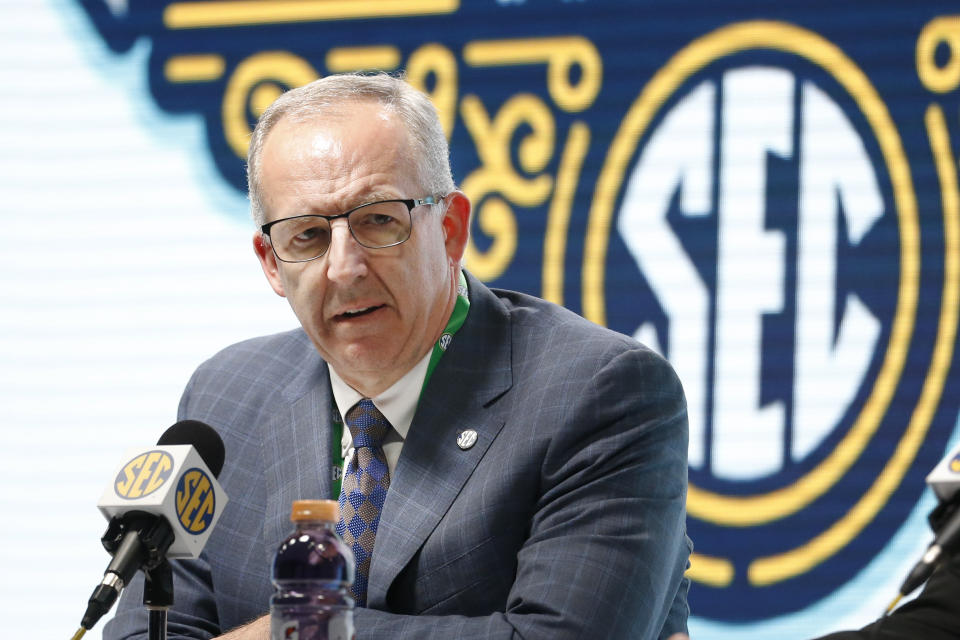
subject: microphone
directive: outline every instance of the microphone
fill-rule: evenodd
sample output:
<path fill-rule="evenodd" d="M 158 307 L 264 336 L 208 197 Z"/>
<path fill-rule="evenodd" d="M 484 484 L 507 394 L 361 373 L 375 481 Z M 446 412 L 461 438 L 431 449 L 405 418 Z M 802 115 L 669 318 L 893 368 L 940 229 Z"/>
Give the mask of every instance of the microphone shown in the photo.
<path fill-rule="evenodd" d="M 150 570 L 158 568 L 169 558 L 195 558 L 199 555 L 228 500 L 216 479 L 222 468 L 225 455 L 223 442 L 214 429 L 205 423 L 193 420 L 185 420 L 176 423 L 164 432 L 154 448 L 129 450 L 112 483 L 107 487 L 97 506 L 110 522 L 102 538 L 103 546 L 113 557 L 91 597 L 81 623 L 81 630 L 89 630 L 113 605 L 120 593 L 139 569 Z"/>
<path fill-rule="evenodd" d="M 952 553 L 960 543 L 960 443 L 943 458 L 927 477 L 926 481 L 940 500 L 940 504 L 930 515 L 929 519 L 935 534 L 935 539 L 929 546 L 921 559 L 910 572 L 900 589 L 900 597 L 905 596 L 921 585 L 931 576 L 944 553 Z"/>

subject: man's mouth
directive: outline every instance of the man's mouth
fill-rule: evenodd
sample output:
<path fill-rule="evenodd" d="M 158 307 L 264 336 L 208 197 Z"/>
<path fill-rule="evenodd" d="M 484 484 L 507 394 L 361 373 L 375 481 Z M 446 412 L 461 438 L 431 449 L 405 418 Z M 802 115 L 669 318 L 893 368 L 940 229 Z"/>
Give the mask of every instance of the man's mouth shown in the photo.
<path fill-rule="evenodd" d="M 350 319 L 367 315 L 383 307 L 383 305 L 376 305 L 353 310 L 346 311 L 336 316 L 341 319 Z"/>

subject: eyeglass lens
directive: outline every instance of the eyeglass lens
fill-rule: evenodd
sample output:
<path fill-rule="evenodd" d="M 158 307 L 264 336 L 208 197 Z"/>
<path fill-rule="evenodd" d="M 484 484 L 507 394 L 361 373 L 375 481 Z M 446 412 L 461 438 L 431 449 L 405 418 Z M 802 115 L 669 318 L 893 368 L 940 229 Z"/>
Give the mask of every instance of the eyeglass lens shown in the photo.
<path fill-rule="evenodd" d="M 352 234 L 359 244 L 368 248 L 383 248 L 401 243 L 408 239 L 411 231 L 410 212 L 405 203 L 400 201 L 389 201 L 368 204 L 351 211 L 347 219 Z M 331 221 L 320 216 L 302 216 L 279 221 L 270 228 L 270 236 L 275 252 L 282 261 L 307 261 L 321 256 L 328 250 L 331 240 Z"/>

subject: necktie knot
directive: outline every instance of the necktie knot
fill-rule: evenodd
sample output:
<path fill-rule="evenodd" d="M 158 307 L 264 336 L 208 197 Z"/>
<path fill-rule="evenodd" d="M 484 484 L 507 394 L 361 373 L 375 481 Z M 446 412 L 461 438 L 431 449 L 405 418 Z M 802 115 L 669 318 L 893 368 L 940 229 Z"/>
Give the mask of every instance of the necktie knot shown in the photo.
<path fill-rule="evenodd" d="M 383 415 L 375 406 L 371 400 L 365 398 L 352 407 L 345 416 L 345 421 L 351 433 L 354 447 L 358 449 L 364 447 L 372 448 L 381 447 L 384 440 L 390 428 L 390 424 Z"/>

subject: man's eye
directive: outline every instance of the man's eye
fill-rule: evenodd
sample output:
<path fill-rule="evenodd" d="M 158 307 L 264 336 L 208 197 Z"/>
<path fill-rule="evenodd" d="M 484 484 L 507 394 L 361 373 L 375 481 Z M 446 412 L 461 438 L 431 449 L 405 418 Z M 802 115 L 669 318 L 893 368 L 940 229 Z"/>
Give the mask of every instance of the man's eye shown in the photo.
<path fill-rule="evenodd" d="M 301 230 L 293 236 L 293 241 L 301 243 L 310 242 L 327 237 L 327 230 L 320 226 L 313 226 Z"/>
<path fill-rule="evenodd" d="M 393 216 L 389 214 L 373 212 L 369 212 L 361 216 L 357 223 L 359 225 L 364 225 L 373 227 L 378 226 L 383 226 L 397 223 L 397 219 Z"/>
<path fill-rule="evenodd" d="M 379 225 L 383 225 L 390 224 L 396 222 L 396 220 L 393 216 L 385 214 L 374 214 L 371 216 L 372 220 L 372 224 Z"/>

